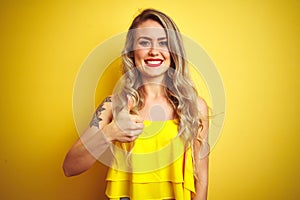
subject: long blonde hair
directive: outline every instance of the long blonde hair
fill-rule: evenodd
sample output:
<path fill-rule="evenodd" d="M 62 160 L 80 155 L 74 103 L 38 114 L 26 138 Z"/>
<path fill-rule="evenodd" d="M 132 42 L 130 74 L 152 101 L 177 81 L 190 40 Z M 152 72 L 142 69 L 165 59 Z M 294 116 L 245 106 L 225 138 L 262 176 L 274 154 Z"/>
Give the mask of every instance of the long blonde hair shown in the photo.
<path fill-rule="evenodd" d="M 127 95 L 131 96 L 133 100 L 133 107 L 131 112 L 137 114 L 140 109 L 144 106 L 144 93 L 141 80 L 140 73 L 136 70 L 133 53 L 134 29 L 138 28 L 139 25 L 145 21 L 150 19 L 159 23 L 165 30 L 168 42 L 168 47 L 171 57 L 171 65 L 165 76 L 165 92 L 167 97 L 175 112 L 175 116 L 178 120 L 178 134 L 185 142 L 186 146 L 192 145 L 195 139 L 201 143 L 201 139 L 198 133 L 203 128 L 198 103 L 198 94 L 191 79 L 184 49 L 182 38 L 178 28 L 171 18 L 165 14 L 157 10 L 151 9 L 145 9 L 133 20 L 126 37 L 125 46 L 122 53 L 122 68 L 125 78 L 120 92 L 113 98 L 117 99 L 118 103 L 113 110 L 115 117 L 127 104 Z"/>

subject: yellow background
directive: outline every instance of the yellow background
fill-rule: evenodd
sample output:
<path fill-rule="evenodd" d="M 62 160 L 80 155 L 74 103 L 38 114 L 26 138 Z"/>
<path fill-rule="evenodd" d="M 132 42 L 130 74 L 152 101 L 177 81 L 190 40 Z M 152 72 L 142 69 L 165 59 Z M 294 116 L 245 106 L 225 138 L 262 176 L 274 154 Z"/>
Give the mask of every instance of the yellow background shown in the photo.
<path fill-rule="evenodd" d="M 216 64 L 223 79 L 226 92 L 227 108 L 225 125 L 220 139 L 210 155 L 210 173 L 209 200 L 229 199 L 233 200 L 300 199 L 299 188 L 300 169 L 299 150 L 300 131 L 298 121 L 300 113 L 299 99 L 300 5 L 296 0 L 282 1 L 241 1 L 235 0 L 225 1 L 153 0 L 125 0 L 101 1 L 42 1 L 1 1 L 0 6 L 0 111 L 1 115 L 0 162 L 0 199 L 7 200 L 23 199 L 64 200 L 93 200 L 104 199 L 104 179 L 105 169 L 101 164 L 97 164 L 91 169 L 78 177 L 64 178 L 61 166 L 65 155 L 71 145 L 78 137 L 74 124 L 72 113 L 72 94 L 74 81 L 81 64 L 95 46 L 115 34 L 126 31 L 138 9 L 152 7 L 162 10 L 173 18 L 184 34 L 188 35 L 204 47 Z"/>

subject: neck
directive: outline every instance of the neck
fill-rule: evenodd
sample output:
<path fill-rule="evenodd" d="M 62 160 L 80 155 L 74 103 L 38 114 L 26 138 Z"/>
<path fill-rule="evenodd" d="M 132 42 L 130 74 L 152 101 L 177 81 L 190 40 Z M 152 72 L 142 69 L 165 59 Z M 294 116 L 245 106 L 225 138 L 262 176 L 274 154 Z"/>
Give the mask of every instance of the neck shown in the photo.
<path fill-rule="evenodd" d="M 164 89 L 166 86 L 164 82 L 164 77 L 160 76 L 161 77 L 150 78 L 152 79 L 143 78 L 143 85 L 146 97 L 153 98 L 165 96 L 165 91 Z"/>
<path fill-rule="evenodd" d="M 151 83 L 147 83 L 143 85 L 146 97 L 152 99 L 154 99 L 160 97 L 165 96 L 165 92 L 164 88 L 165 88 L 164 84 Z"/>

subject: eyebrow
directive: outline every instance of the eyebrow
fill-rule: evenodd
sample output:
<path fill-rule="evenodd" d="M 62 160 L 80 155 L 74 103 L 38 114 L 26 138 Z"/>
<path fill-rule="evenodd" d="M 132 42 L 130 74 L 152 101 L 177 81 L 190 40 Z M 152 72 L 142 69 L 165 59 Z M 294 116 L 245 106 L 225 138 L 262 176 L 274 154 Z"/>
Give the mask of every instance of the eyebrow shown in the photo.
<path fill-rule="evenodd" d="M 142 36 L 138 38 L 137 39 L 137 40 L 144 39 L 148 40 L 152 40 L 152 38 L 146 36 Z M 165 37 L 161 37 L 156 40 L 164 40 L 168 38 Z"/>

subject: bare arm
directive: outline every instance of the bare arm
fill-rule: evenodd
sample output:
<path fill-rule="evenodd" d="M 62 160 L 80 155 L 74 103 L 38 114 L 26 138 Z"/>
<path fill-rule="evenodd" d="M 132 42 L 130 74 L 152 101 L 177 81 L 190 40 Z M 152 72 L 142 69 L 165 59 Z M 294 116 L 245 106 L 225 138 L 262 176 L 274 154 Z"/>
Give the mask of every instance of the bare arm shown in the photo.
<path fill-rule="evenodd" d="M 111 98 L 107 97 L 100 105 L 97 109 L 90 124 L 90 125 L 82 135 L 75 143 L 71 148 L 67 154 L 64 161 L 63 165 L 63 169 L 66 176 L 72 176 L 77 175 L 85 171 L 91 167 L 95 163 L 97 158 L 108 148 L 111 143 L 107 137 L 103 133 L 102 128 L 108 124 L 109 124 L 112 118 L 111 105 Z"/>
<path fill-rule="evenodd" d="M 208 174 L 209 152 L 209 147 L 207 139 L 208 139 L 209 124 L 208 117 L 208 109 L 206 104 L 204 100 L 200 98 L 199 97 L 199 102 L 202 122 L 203 126 L 202 130 L 199 130 L 200 137 L 203 139 L 202 144 L 201 144 L 197 141 L 194 142 L 194 146 L 195 160 L 196 169 L 195 173 L 197 178 L 195 180 L 196 196 L 192 199 L 195 200 L 207 200 L 208 182 Z"/>
<path fill-rule="evenodd" d="M 127 142 L 131 142 L 135 140 L 139 134 L 141 134 L 144 127 L 143 122 L 139 117 L 129 114 L 129 110 L 131 109 L 132 103 L 129 99 L 128 102 L 128 107 L 121 110 L 115 119 L 113 119 L 112 110 L 112 104 L 111 97 L 107 97 L 103 102 L 97 109 L 94 115 L 89 127 L 70 149 L 65 158 L 63 165 L 63 169 L 66 176 L 72 176 L 77 175 L 89 169 L 96 161 L 107 149 L 111 145 L 113 141 Z"/>

